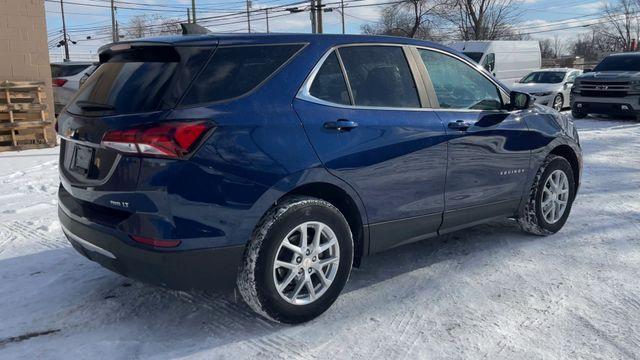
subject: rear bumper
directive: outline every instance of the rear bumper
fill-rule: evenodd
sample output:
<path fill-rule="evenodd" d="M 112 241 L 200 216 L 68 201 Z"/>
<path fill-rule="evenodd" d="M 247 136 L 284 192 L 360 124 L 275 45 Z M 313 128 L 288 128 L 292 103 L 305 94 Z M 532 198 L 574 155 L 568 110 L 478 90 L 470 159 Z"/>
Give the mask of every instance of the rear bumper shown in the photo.
<path fill-rule="evenodd" d="M 226 290 L 234 288 L 239 267 L 241 263 L 244 251 L 244 246 L 237 246 L 179 251 L 157 251 L 150 247 L 129 244 L 126 234 L 97 224 L 87 222 L 86 219 L 78 218 L 61 204 L 58 209 L 58 214 L 63 230 L 69 241 L 77 251 L 89 259 L 98 263 L 108 269 L 125 276 L 145 282 L 179 290 L 206 289 Z"/>

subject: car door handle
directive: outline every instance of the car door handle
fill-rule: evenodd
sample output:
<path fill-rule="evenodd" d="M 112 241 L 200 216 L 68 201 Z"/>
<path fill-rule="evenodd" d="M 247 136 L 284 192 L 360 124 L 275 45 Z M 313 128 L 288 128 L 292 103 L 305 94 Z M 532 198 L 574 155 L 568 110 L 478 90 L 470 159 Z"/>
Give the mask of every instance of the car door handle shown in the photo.
<path fill-rule="evenodd" d="M 324 128 L 326 129 L 337 130 L 342 132 L 345 131 L 350 131 L 358 126 L 357 122 L 344 119 L 340 119 L 336 121 L 325 122 L 324 124 Z"/>
<path fill-rule="evenodd" d="M 458 120 L 448 123 L 448 127 L 451 129 L 462 131 L 466 131 L 468 128 L 472 126 L 472 124 L 468 123 L 463 120 Z"/>

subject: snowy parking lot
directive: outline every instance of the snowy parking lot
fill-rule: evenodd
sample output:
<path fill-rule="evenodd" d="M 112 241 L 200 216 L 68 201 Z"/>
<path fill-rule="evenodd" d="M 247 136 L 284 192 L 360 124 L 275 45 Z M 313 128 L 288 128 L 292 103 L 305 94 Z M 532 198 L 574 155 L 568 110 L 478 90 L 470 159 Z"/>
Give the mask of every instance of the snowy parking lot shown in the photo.
<path fill-rule="evenodd" d="M 355 269 L 341 297 L 327 313 L 312 322 L 297 326 L 276 325 L 256 316 L 234 293 L 224 294 L 177 292 L 139 283 L 114 274 L 76 253 L 65 240 L 57 220 L 56 195 L 58 185 L 57 148 L 0 154 L 0 359 L 68 358 L 227 358 L 232 360 L 258 358 L 307 359 L 449 359 L 454 358 L 477 359 L 640 358 L 640 122 L 604 119 L 578 120 L 585 164 L 582 186 L 565 229 L 550 237 L 536 237 L 522 233 L 514 221 L 504 220 L 402 247 L 366 259 L 361 269 Z"/>

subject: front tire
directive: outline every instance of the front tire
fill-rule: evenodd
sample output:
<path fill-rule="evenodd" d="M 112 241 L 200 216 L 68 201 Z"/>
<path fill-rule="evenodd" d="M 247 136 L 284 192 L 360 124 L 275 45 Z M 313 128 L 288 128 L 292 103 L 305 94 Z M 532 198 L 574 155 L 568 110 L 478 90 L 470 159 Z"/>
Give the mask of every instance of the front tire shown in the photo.
<path fill-rule="evenodd" d="M 518 219 L 521 228 L 526 232 L 537 235 L 548 235 L 558 232 L 564 225 L 569 215 L 576 192 L 573 170 L 565 158 L 550 154 L 545 160 L 537 173 L 527 201 Z"/>
<path fill-rule="evenodd" d="M 554 97 L 553 101 L 552 106 L 555 110 L 560 111 L 563 109 L 564 101 L 562 94 L 558 94 Z"/>
<path fill-rule="evenodd" d="M 269 210 L 256 228 L 245 252 L 245 257 L 238 278 L 237 283 L 240 293 L 247 304 L 259 314 L 273 321 L 288 323 L 301 323 L 311 320 L 326 311 L 338 297 L 348 279 L 351 270 L 353 257 L 353 244 L 352 235 L 347 221 L 338 209 L 326 201 L 309 197 L 293 197 L 284 200 Z"/>

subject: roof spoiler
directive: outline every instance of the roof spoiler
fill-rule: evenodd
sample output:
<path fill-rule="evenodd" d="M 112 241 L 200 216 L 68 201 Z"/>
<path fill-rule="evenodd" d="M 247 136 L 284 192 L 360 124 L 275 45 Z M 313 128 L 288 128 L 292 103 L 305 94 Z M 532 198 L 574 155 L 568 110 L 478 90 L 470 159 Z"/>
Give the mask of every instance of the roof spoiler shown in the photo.
<path fill-rule="evenodd" d="M 206 28 L 195 23 L 181 23 L 182 31 L 182 35 L 204 34 L 210 33 L 212 31 L 210 31 Z"/>

